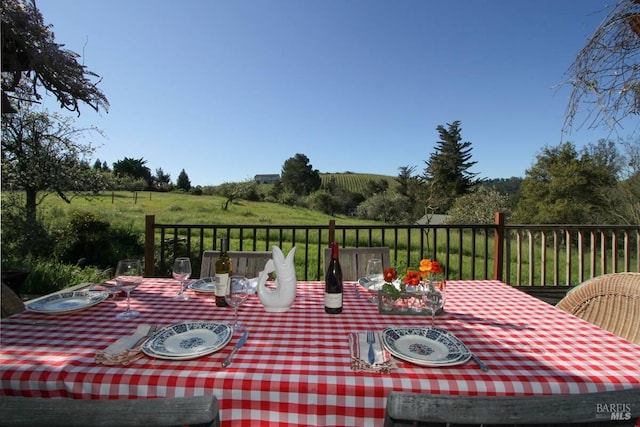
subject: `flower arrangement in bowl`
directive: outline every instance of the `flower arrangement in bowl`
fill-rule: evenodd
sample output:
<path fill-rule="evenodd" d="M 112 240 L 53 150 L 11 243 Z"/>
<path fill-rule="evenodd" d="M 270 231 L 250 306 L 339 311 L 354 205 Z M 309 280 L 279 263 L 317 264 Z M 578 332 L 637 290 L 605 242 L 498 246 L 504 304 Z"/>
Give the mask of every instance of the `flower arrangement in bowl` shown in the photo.
<path fill-rule="evenodd" d="M 427 315 L 431 314 L 422 301 L 422 293 L 427 290 L 429 286 L 437 286 L 443 293 L 444 289 L 444 270 L 442 266 L 438 261 L 427 259 L 422 259 L 418 270 L 409 269 L 402 280 L 398 279 L 397 269 L 393 268 L 387 268 L 384 273 L 384 283 L 379 293 L 379 311 L 382 313 L 389 313 L 394 314 L 399 313 L 420 314 Z"/>

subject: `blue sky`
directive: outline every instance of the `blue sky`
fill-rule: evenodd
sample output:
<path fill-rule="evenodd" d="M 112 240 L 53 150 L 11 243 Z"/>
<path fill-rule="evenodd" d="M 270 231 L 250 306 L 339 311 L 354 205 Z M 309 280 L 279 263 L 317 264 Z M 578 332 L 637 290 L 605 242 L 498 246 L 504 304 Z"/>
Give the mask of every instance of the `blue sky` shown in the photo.
<path fill-rule="evenodd" d="M 461 120 L 463 140 L 472 143 L 473 171 L 485 178 L 523 177 L 542 148 L 570 140 L 579 147 L 610 135 L 607 129 L 574 128 L 570 134 L 561 134 L 570 87 L 564 84 L 568 67 L 608 12 L 604 0 L 449 0 L 183 0 L 37 0 L 46 23 L 52 24 L 57 42 L 82 55 L 81 62 L 102 77 L 101 88 L 111 103 L 110 111 L 97 113 L 83 104 L 76 127 L 95 125 L 107 136 L 90 138 L 98 148 L 94 157 L 110 164 L 125 157 L 144 158 L 153 173 L 160 166 L 175 181 L 183 168 L 194 185 L 212 185 L 250 179 L 256 174 L 279 173 L 285 160 L 303 152 L 318 171 L 374 173 L 396 176 L 400 166 L 413 166 L 421 173 L 438 139 L 437 126 Z M 49 111 L 61 111 L 51 102 Z"/>

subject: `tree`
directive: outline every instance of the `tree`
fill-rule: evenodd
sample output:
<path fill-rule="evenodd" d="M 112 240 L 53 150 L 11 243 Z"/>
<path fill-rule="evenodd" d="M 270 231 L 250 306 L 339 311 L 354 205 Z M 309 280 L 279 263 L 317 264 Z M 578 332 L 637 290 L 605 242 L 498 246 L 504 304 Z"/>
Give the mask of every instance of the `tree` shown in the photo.
<path fill-rule="evenodd" d="M 468 193 L 479 182 L 474 179 L 477 174 L 468 171 L 476 162 L 470 160 L 472 148 L 470 142 L 462 142 L 460 121 L 455 121 L 448 125 L 448 129 L 441 125 L 436 128 L 441 138 L 436 144 L 435 151 L 425 163 L 424 180 L 432 195 L 432 206 L 441 212 L 446 212 L 457 197 Z"/>
<path fill-rule="evenodd" d="M 608 144 L 587 146 L 580 155 L 572 143 L 566 142 L 554 147 L 545 147 L 537 157 L 536 163 L 527 171 L 521 185 L 521 191 L 516 210 L 517 222 L 547 224 L 565 224 L 606 223 L 610 206 L 602 196 L 616 186 L 616 175 L 619 168 L 614 160 L 617 156 L 601 152 L 616 149 Z"/>
<path fill-rule="evenodd" d="M 170 174 L 164 172 L 162 168 L 158 168 L 157 167 L 155 176 L 153 178 L 155 182 L 158 189 L 165 189 L 169 187 L 171 183 L 171 181 Z"/>
<path fill-rule="evenodd" d="M 493 224 L 495 221 L 495 212 L 504 212 L 507 216 L 509 213 L 509 197 L 500 193 L 496 190 L 487 188 L 479 185 L 475 190 L 456 199 L 452 207 L 448 212 L 449 218 L 446 223 L 453 224 Z"/>
<path fill-rule="evenodd" d="M 188 191 L 191 189 L 191 183 L 187 174 L 183 168 L 178 176 L 176 183 L 176 187 L 183 190 Z"/>
<path fill-rule="evenodd" d="M 2 114 L 15 112 L 6 92 L 14 92 L 22 81 L 30 81 L 31 94 L 38 101 L 41 97 L 36 89 L 41 86 L 56 97 L 61 107 L 80 114 L 79 101 L 87 104 L 96 111 L 101 107 L 108 111 L 109 104 L 107 98 L 97 87 L 98 82 L 94 82 L 90 79 L 99 77 L 77 61 L 78 53 L 64 49 L 62 45 L 55 43 L 52 27 L 45 25 L 41 14 L 35 4 L 35 0 L 2 0 L 0 12 L 2 19 L 1 33 L 2 47 Z"/>
<path fill-rule="evenodd" d="M 357 209 L 358 216 L 363 218 L 397 224 L 406 223 L 411 221 L 411 203 L 408 198 L 394 191 L 386 191 L 381 193 L 377 193 L 360 204 Z"/>
<path fill-rule="evenodd" d="M 586 104 L 589 112 L 584 122 L 589 122 L 589 129 L 604 123 L 614 128 L 626 117 L 640 113 L 640 51 L 640 3 L 636 0 L 622 0 L 617 2 L 573 62 L 568 71 L 570 78 L 568 83 L 573 87 L 566 112 L 564 130 L 571 128 L 580 107 Z"/>
<path fill-rule="evenodd" d="M 96 128 L 84 129 L 74 128 L 72 119 L 45 112 L 35 113 L 25 109 L 15 114 L 8 115 L 2 119 L 2 188 L 25 191 L 25 213 L 27 221 L 36 221 L 36 207 L 50 192 L 55 192 L 69 204 L 73 194 L 89 191 L 98 191 L 105 188 L 105 182 L 101 173 L 91 168 L 86 160 L 94 151 L 90 144 L 84 145 L 74 141 L 74 137 L 87 132 L 100 132 Z"/>
<path fill-rule="evenodd" d="M 281 185 L 285 191 L 289 190 L 297 196 L 306 196 L 320 188 L 322 181 L 318 170 L 314 170 L 307 157 L 303 154 L 298 153 L 293 157 L 286 160 L 282 168 L 281 177 Z"/>
<path fill-rule="evenodd" d="M 152 184 L 152 177 L 150 169 L 146 165 L 147 161 L 142 158 L 136 159 L 125 157 L 124 159 L 113 163 L 113 173 L 116 177 L 123 178 L 127 177 L 136 180 L 144 180 L 149 188 Z"/>

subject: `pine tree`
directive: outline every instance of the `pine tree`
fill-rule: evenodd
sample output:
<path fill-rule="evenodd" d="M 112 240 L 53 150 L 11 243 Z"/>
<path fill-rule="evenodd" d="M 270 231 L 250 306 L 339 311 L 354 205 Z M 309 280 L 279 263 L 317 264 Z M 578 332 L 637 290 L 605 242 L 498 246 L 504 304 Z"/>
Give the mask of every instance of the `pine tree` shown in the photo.
<path fill-rule="evenodd" d="M 436 144 L 435 151 L 425 163 L 424 178 L 426 186 L 430 189 L 430 203 L 438 212 L 445 213 L 451 206 L 457 197 L 468 193 L 480 182 L 474 178 L 478 174 L 469 172 L 470 168 L 478 162 L 471 161 L 471 142 L 462 142 L 460 121 L 455 121 L 447 125 L 448 129 L 441 125 L 436 128 L 439 133 L 440 139 Z"/>
<path fill-rule="evenodd" d="M 178 176 L 176 183 L 176 187 L 183 190 L 188 191 L 191 189 L 191 183 L 187 174 L 183 168 Z"/>

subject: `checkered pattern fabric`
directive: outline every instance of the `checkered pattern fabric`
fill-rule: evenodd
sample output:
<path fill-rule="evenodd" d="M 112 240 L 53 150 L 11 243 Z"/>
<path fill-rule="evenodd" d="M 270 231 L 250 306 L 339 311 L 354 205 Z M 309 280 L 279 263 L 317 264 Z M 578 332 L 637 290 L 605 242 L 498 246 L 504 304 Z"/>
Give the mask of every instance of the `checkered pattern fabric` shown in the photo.
<path fill-rule="evenodd" d="M 9 320 L 48 322 L 56 326 L 18 324 L 2 321 L 0 332 L 0 394 L 11 395 L 102 399 L 187 396 L 214 393 L 219 400 L 222 425 L 339 426 L 382 425 L 387 394 L 391 391 L 481 395 L 539 395 L 581 393 L 640 387 L 640 347 L 497 281 L 448 281 L 445 314 L 436 319 L 436 326 L 449 330 L 490 366 L 490 372 L 482 372 L 472 360 L 462 365 L 438 368 L 418 366 L 397 360 L 397 368 L 388 373 L 357 372 L 350 368 L 349 333 L 371 329 L 380 331 L 389 326 L 428 326 L 430 317 L 378 314 L 377 306 L 353 294 L 353 283 L 345 284 L 344 309 L 341 315 L 325 314 L 323 304 L 324 285 L 319 282 L 299 283 L 296 302 L 290 311 L 283 313 L 265 313 L 257 295 L 252 295 L 239 310 L 240 319 L 250 331 L 247 343 L 236 355 L 230 368 L 222 368 L 221 363 L 240 336 L 236 333 L 228 346 L 218 352 L 194 360 L 178 361 L 155 359 L 145 356 L 127 366 L 106 366 L 94 362 L 95 351 L 104 349 L 124 335 L 133 333 L 139 324 L 167 325 L 184 321 L 233 322 L 233 309 L 216 307 L 212 297 L 189 293 L 190 300 L 180 301 L 170 298 L 179 289 L 175 280 L 147 278 L 132 294 L 132 306 L 142 314 L 132 321 L 117 320 L 114 316 L 126 306 L 125 298 L 110 299 L 83 311 L 56 316 L 27 312 L 12 316 Z"/>

